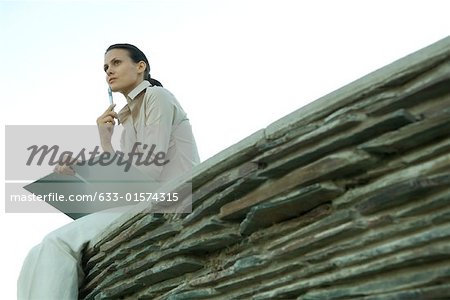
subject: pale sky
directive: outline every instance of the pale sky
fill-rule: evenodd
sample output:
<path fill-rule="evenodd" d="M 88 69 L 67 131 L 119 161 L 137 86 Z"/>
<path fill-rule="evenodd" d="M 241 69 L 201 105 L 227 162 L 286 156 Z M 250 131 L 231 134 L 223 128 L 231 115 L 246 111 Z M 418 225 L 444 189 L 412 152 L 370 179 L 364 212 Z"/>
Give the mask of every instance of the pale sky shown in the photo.
<path fill-rule="evenodd" d="M 103 56 L 108 45 L 116 43 L 133 43 L 145 52 L 150 62 L 152 76 L 162 82 L 178 99 L 190 118 L 202 160 L 206 159 L 289 113 L 377 69 L 448 36 L 450 29 L 450 1 L 379 1 L 218 0 L 150 1 L 0 1 L 0 33 L 2 66 L 0 76 L 4 105 L 1 118 L 3 125 L 76 125 L 95 124 L 95 120 L 108 106 L 107 87 L 103 70 Z M 3 208 L 0 217 L 2 240 L 1 250 L 2 299 L 15 299 L 16 280 L 23 260 L 31 247 L 40 242 L 47 233 L 69 222 L 69 218 L 61 214 L 21 214 L 5 213 Z M 121 95 L 114 95 L 119 108 L 126 102 Z M 4 129 L 1 133 L 4 142 Z"/>

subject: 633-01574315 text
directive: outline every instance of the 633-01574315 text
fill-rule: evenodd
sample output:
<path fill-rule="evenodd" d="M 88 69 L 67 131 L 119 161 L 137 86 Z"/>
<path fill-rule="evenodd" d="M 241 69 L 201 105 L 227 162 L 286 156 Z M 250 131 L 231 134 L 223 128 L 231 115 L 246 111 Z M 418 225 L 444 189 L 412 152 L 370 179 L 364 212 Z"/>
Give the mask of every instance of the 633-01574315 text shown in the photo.
<path fill-rule="evenodd" d="M 108 202 L 124 201 L 131 202 L 176 202 L 179 200 L 177 192 L 168 193 L 158 192 L 153 193 L 147 192 L 124 193 L 108 192 L 96 192 L 92 194 L 79 194 L 65 195 L 57 193 L 51 193 L 44 195 L 37 195 L 33 193 L 29 195 L 22 194 L 14 194 L 10 195 L 10 202 L 31 202 L 35 201 L 56 202 L 95 202 L 93 201 Z"/>

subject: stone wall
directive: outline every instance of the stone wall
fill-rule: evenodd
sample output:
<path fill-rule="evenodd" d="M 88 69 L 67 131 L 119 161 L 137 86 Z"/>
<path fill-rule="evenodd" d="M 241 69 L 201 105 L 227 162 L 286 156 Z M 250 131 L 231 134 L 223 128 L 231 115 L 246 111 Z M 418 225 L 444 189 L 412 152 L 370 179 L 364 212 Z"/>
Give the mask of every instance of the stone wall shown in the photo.
<path fill-rule="evenodd" d="M 87 278 L 79 293 L 82 299 L 344 299 L 353 298 L 376 299 L 450 299 L 450 37 L 436 43 L 370 74 L 298 110 L 250 136 L 203 163 L 172 186 L 181 186 L 193 180 L 193 212 L 189 214 L 150 214 L 136 209 L 120 218 L 111 228 L 91 242 L 84 255 Z"/>

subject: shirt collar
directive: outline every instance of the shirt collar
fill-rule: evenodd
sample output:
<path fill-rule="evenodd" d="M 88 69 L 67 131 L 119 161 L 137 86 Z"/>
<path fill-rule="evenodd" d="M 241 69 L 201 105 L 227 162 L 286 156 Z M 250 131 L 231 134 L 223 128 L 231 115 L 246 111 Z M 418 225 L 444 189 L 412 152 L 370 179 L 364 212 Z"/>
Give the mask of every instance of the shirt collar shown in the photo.
<path fill-rule="evenodd" d="M 149 81 L 144 80 L 138 85 L 128 94 L 127 99 L 127 100 L 129 99 L 131 101 L 144 90 L 151 85 Z"/>
<path fill-rule="evenodd" d="M 134 106 L 135 102 L 133 100 L 144 90 L 151 85 L 148 81 L 144 80 L 133 89 L 126 97 L 127 103 L 119 112 L 118 115 L 119 124 L 124 122 L 124 120 Z"/>

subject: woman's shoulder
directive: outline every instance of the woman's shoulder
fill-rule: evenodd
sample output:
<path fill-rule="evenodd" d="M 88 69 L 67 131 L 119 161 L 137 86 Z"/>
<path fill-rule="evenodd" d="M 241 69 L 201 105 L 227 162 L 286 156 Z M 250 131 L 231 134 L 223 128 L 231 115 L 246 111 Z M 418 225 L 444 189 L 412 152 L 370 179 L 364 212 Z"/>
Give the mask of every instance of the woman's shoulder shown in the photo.
<path fill-rule="evenodd" d="M 163 87 L 157 86 L 150 86 L 152 87 L 147 87 L 146 92 L 144 97 L 144 101 L 146 106 L 161 105 L 172 105 L 176 107 L 181 110 L 182 110 L 181 106 L 175 96 L 167 89 Z"/>
<path fill-rule="evenodd" d="M 175 99 L 175 96 L 167 89 L 163 87 L 159 86 L 151 86 L 146 88 L 145 98 L 148 99 L 156 98 L 165 99 L 163 98 Z"/>

